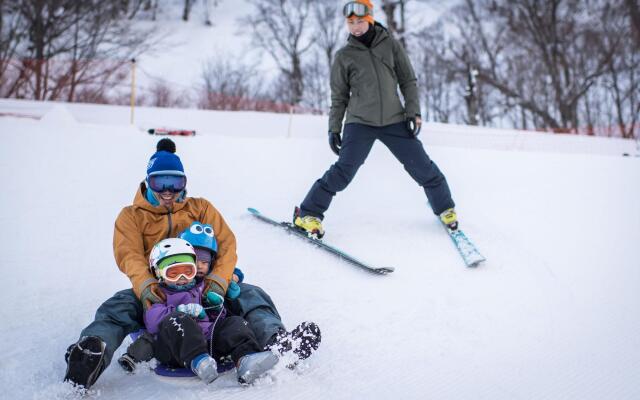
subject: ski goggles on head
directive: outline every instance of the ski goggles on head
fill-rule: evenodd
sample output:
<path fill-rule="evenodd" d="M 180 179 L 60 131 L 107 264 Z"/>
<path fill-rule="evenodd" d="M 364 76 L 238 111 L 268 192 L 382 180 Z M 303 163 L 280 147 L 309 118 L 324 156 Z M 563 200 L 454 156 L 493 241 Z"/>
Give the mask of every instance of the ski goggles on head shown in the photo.
<path fill-rule="evenodd" d="M 182 192 L 186 187 L 186 176 L 170 175 L 154 175 L 148 177 L 148 181 L 149 187 L 152 191 L 159 193 L 163 192 L 168 190 L 177 193 Z"/>
<path fill-rule="evenodd" d="M 182 277 L 188 280 L 191 280 L 195 278 L 197 271 L 195 264 L 191 263 L 177 263 L 165 267 L 160 270 L 160 273 L 163 279 L 168 282 L 177 282 Z"/>
<path fill-rule="evenodd" d="M 354 15 L 357 17 L 364 17 L 368 15 L 373 15 L 370 9 L 367 5 L 353 1 L 344 5 L 343 9 L 343 13 L 344 17 L 348 18 Z"/>

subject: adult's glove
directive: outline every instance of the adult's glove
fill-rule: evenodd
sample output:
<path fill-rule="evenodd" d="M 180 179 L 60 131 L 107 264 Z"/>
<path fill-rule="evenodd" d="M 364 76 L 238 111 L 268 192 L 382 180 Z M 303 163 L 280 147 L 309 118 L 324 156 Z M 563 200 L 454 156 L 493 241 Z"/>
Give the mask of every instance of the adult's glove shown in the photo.
<path fill-rule="evenodd" d="M 331 148 L 332 151 L 338 156 L 342 145 L 342 142 L 341 137 L 339 132 L 331 132 L 330 130 L 329 135 L 329 144 Z"/>
<path fill-rule="evenodd" d="M 144 288 L 141 294 L 140 299 L 142 304 L 145 311 L 150 308 L 152 304 L 163 303 L 166 301 L 166 297 L 164 293 L 161 289 L 157 281 L 150 284 Z"/>
<path fill-rule="evenodd" d="M 191 303 L 187 304 L 181 304 L 177 306 L 177 311 L 190 315 L 196 318 L 203 319 L 205 318 L 206 314 L 203 306 L 199 304 L 195 303 Z"/>
<path fill-rule="evenodd" d="M 207 295 L 211 292 L 215 293 L 221 297 L 224 298 L 225 294 L 225 290 L 222 288 L 218 282 L 212 279 L 205 277 L 204 283 L 205 282 L 203 293 L 205 299 L 207 299 Z"/>
<path fill-rule="evenodd" d="M 227 290 L 226 297 L 230 299 L 231 300 L 235 299 L 240 295 L 241 289 L 239 285 L 234 281 L 232 280 L 229 285 L 228 289 Z"/>
<path fill-rule="evenodd" d="M 224 297 L 215 292 L 208 292 L 206 295 L 206 302 L 208 306 L 207 309 L 211 310 L 218 311 L 222 308 L 224 301 Z"/>
<path fill-rule="evenodd" d="M 407 118 L 406 122 L 406 126 L 407 128 L 411 133 L 414 137 L 417 137 L 421 129 L 422 122 L 421 117 L 417 116 Z"/>

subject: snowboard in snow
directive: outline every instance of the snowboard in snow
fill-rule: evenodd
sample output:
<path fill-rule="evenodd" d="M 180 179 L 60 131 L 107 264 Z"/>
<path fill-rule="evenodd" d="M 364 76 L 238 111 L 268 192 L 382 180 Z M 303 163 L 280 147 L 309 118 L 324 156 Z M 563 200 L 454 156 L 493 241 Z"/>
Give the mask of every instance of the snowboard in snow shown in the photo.
<path fill-rule="evenodd" d="M 327 243 L 322 240 L 309 235 L 305 232 L 296 227 L 292 223 L 286 222 L 280 222 L 266 216 L 253 208 L 248 208 L 248 210 L 253 216 L 262 221 L 281 228 L 332 254 L 337 256 L 350 264 L 360 268 L 368 272 L 379 274 L 388 274 L 394 271 L 394 267 L 376 267 L 359 260 L 334 246 Z"/>

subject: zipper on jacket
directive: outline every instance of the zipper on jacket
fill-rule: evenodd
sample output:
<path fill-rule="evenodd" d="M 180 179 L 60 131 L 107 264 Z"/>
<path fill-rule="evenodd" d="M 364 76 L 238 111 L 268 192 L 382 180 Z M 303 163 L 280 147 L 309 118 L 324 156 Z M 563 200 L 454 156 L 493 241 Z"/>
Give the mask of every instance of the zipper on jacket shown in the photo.
<path fill-rule="evenodd" d="M 376 67 L 374 58 L 373 53 L 371 48 L 368 49 L 371 59 L 372 63 L 376 77 L 379 95 L 380 109 L 380 126 L 382 126 L 383 122 L 383 103 L 381 86 L 380 79 L 377 67 Z"/>
<path fill-rule="evenodd" d="M 171 210 L 169 208 L 168 211 L 168 215 L 167 213 L 168 219 L 168 225 L 169 227 L 168 232 L 166 238 L 171 238 L 172 224 L 171 214 Z"/>

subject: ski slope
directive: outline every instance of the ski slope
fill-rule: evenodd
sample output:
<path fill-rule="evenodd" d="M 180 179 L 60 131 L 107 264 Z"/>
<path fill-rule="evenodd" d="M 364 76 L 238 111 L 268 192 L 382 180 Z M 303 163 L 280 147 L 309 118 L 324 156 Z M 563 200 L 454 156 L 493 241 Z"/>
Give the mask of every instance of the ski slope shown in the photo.
<path fill-rule="evenodd" d="M 0 176 L 4 185 L 0 206 L 1 272 L 0 399 L 65 399 L 79 397 L 61 380 L 65 370 L 64 351 L 90 321 L 97 307 L 117 290 L 129 287 L 129 281 L 115 266 L 112 253 L 112 226 L 120 209 L 131 202 L 158 139 L 138 128 L 170 126 L 199 130 L 196 137 L 174 138 L 188 177 L 190 195 L 206 197 L 216 205 L 237 235 L 239 262 L 248 282 L 260 285 L 272 296 L 288 328 L 306 319 L 318 322 L 324 339 L 318 352 L 294 372 L 280 366 L 251 387 L 239 387 L 230 374 L 207 386 L 195 381 L 164 380 L 143 369 L 131 376 L 112 363 L 86 398 L 112 399 L 408 399 L 639 399 L 640 391 L 640 316 L 638 312 L 640 281 L 640 162 L 634 142 L 611 139 L 548 135 L 429 124 L 421 133 L 428 152 L 448 177 L 463 228 L 488 259 L 480 268 L 467 269 L 426 203 L 425 195 L 379 142 L 351 185 L 337 196 L 325 219 L 326 240 L 373 264 L 394 266 L 397 271 L 385 277 L 367 274 L 278 229 L 256 221 L 245 211 L 250 205 L 271 216 L 287 219 L 314 182 L 335 159 L 326 142 L 326 121 L 323 117 L 185 110 L 137 109 L 136 126 L 128 125 L 129 110 L 119 107 L 0 100 Z"/>

